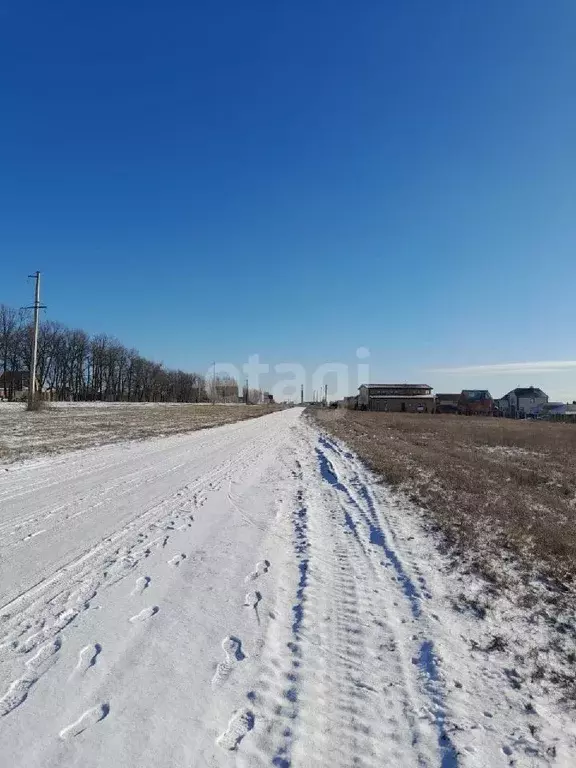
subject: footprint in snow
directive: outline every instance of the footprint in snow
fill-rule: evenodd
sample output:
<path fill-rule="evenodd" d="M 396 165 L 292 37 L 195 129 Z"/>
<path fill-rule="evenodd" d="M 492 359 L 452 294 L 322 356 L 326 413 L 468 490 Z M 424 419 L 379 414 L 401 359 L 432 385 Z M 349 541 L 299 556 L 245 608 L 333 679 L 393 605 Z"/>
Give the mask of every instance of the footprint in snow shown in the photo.
<path fill-rule="evenodd" d="M 230 751 L 236 750 L 238 746 L 247 733 L 253 729 L 255 720 L 253 713 L 249 710 L 245 709 L 234 714 L 229 722 L 226 730 L 217 740 L 217 744 L 223 749 Z"/>
<path fill-rule="evenodd" d="M 259 612 L 258 605 L 262 598 L 261 592 L 255 591 L 251 591 L 246 594 L 245 599 L 245 606 L 253 609 L 257 620 L 258 624 L 260 624 L 260 617 Z"/>
<path fill-rule="evenodd" d="M 129 619 L 130 623 L 139 623 L 147 620 L 159 612 L 158 606 L 152 606 L 142 610 L 142 611 Z"/>
<path fill-rule="evenodd" d="M 6 692 L 0 699 L 0 716 L 5 716 L 25 701 L 31 688 L 56 660 L 56 655 L 61 646 L 61 639 L 57 638 L 53 641 L 51 641 L 40 647 L 34 656 L 27 660 L 26 665 L 26 670 L 23 676 L 13 681 Z"/>
<path fill-rule="evenodd" d="M 102 649 L 100 645 L 98 643 L 94 644 L 90 644 L 81 649 L 77 665 L 74 671 L 75 674 L 80 675 L 85 675 L 88 670 L 96 664 L 98 655 L 100 654 Z"/>
<path fill-rule="evenodd" d="M 30 670 L 36 672 L 42 672 L 46 671 L 47 666 L 51 665 L 55 660 L 55 654 L 60 650 L 62 641 L 58 636 L 55 640 L 51 641 L 40 647 L 36 654 L 26 661 L 26 667 Z"/>
<path fill-rule="evenodd" d="M 82 714 L 80 718 L 60 731 L 60 738 L 67 739 L 77 736 L 88 728 L 106 718 L 110 710 L 108 703 L 103 703 L 88 710 Z"/>
<path fill-rule="evenodd" d="M 267 560 L 262 560 L 257 563 L 253 572 L 246 577 L 245 581 L 247 582 L 252 581 L 267 573 L 270 567 L 270 562 Z"/>
<path fill-rule="evenodd" d="M 253 608 L 257 610 L 258 604 L 262 598 L 261 592 L 255 591 L 249 591 L 245 597 L 245 601 L 244 605 Z"/>
<path fill-rule="evenodd" d="M 24 675 L 23 677 L 13 682 L 10 686 L 8 690 L 0 700 L 0 716 L 4 716 L 8 714 L 22 703 L 27 698 L 28 692 L 33 685 L 37 681 L 38 677 L 34 675 Z"/>
<path fill-rule="evenodd" d="M 224 661 L 218 664 L 216 670 L 212 683 L 214 685 L 224 682 L 229 676 L 237 664 L 245 659 L 245 655 L 242 650 L 241 640 L 233 636 L 228 636 L 222 642 L 222 648 L 226 657 Z"/>
<path fill-rule="evenodd" d="M 136 596 L 141 595 L 148 586 L 151 580 L 149 576 L 142 576 L 137 579 L 135 586 L 130 594 L 132 596 Z"/>

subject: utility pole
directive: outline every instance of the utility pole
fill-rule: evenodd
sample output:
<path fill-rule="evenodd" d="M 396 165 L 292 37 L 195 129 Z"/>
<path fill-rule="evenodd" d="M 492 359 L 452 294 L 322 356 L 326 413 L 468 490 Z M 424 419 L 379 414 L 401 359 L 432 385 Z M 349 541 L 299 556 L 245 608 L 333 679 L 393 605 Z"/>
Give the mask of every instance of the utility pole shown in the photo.
<path fill-rule="evenodd" d="M 327 400 L 327 389 L 328 385 L 326 383 L 324 386 L 324 404 L 326 407 L 328 403 Z"/>
<path fill-rule="evenodd" d="M 301 396 L 300 400 L 302 406 L 304 402 L 304 386 L 302 383 L 301 388 Z"/>
<path fill-rule="evenodd" d="M 212 400 L 214 406 L 216 402 L 216 361 L 214 361 L 212 365 L 213 369 L 213 383 Z"/>
<path fill-rule="evenodd" d="M 32 357 L 30 369 L 30 378 L 28 392 L 28 403 L 30 408 L 35 399 L 36 389 L 36 379 L 37 359 L 38 345 L 39 323 L 39 310 L 46 307 L 40 304 L 40 272 L 38 271 L 33 275 L 28 276 L 35 279 L 35 294 L 34 305 L 28 308 L 34 309 L 33 332 L 33 336 Z"/>

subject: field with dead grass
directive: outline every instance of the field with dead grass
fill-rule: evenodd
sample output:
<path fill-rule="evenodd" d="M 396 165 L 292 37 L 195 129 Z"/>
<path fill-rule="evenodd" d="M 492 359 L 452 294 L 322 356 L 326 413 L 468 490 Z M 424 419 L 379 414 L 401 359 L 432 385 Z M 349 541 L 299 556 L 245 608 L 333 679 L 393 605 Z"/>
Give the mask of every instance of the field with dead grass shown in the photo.
<path fill-rule="evenodd" d="M 328 432 L 345 441 L 378 475 L 421 508 L 423 523 L 444 549 L 448 562 L 462 574 L 473 573 L 484 578 L 484 592 L 472 595 L 464 586 L 456 606 L 481 618 L 489 612 L 497 599 L 506 599 L 511 610 L 524 609 L 535 634 L 544 628 L 542 643 L 534 642 L 532 659 L 523 659 L 524 668 L 531 670 L 530 675 L 546 677 L 552 684 L 559 684 L 573 702 L 576 698 L 576 680 L 573 672 L 576 659 L 576 425 L 488 418 L 413 414 L 395 414 L 311 408 L 308 413 Z M 497 634 L 487 650 L 498 650 L 501 639 Z"/>
<path fill-rule="evenodd" d="M 512 550 L 530 564 L 539 559 L 562 582 L 572 582 L 576 563 L 576 425 L 499 419 L 418 414 L 393 414 L 338 410 L 319 410 L 313 413 L 323 426 L 347 442 L 392 485 L 400 487 L 416 501 L 431 511 L 447 536 L 453 544 L 497 546 Z"/>
<path fill-rule="evenodd" d="M 274 410 L 274 406 L 170 404 L 118 404 L 94 403 L 53 406 L 37 412 L 28 412 L 22 404 L 1 403 L 0 408 L 0 462 L 4 463 L 39 455 L 77 449 L 125 440 L 165 436 L 218 426 L 228 423 L 261 416 Z"/>

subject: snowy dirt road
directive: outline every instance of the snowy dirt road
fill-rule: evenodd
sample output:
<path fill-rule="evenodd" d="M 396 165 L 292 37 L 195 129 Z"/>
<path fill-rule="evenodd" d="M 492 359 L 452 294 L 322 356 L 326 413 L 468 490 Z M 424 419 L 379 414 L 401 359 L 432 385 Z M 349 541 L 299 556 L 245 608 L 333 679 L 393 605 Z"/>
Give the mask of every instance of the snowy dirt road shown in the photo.
<path fill-rule="evenodd" d="M 321 433 L 295 408 L 257 419 L 188 435 L 107 446 L 0 469 L 0 766 L 35 768 L 115 766 L 169 768 L 204 766 L 268 766 L 311 768 L 570 766 L 575 740 L 570 719 L 539 701 L 527 705 L 524 691 L 504 685 L 503 663 L 472 652 L 468 641 L 474 619 L 455 613 L 429 541 L 403 507 L 345 448 Z"/>

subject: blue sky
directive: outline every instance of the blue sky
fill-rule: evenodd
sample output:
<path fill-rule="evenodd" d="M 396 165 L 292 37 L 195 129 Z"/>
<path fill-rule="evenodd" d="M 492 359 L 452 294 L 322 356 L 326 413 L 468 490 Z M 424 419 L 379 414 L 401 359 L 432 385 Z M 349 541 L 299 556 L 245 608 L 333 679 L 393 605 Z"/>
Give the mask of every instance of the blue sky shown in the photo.
<path fill-rule="evenodd" d="M 576 256 L 576 5 L 570 0 L 526 0 L 359 2 L 126 2 L 7 4 L 0 11 L 2 88 L 0 216 L 0 301 L 17 306 L 29 303 L 28 272 L 42 270 L 47 317 L 93 332 L 108 332 L 146 355 L 184 369 L 205 369 L 214 358 L 240 365 L 253 353 L 270 364 L 297 361 L 309 371 L 330 360 L 356 364 L 357 347 L 369 348 L 372 380 L 425 380 L 440 391 L 486 386 L 497 396 L 517 385 L 539 384 L 554 397 L 576 399 L 576 363 L 558 368 L 558 361 L 576 361 Z"/>

